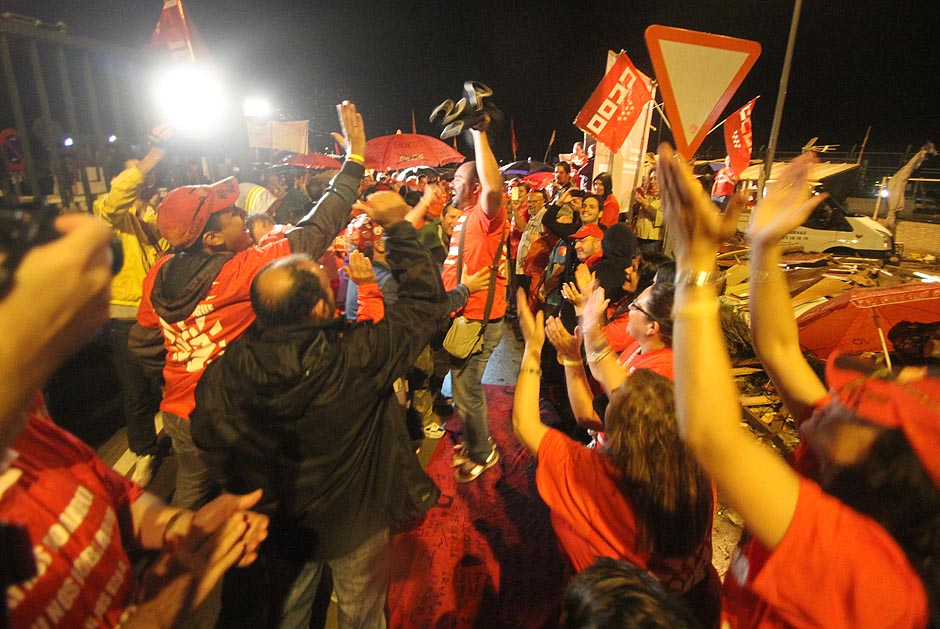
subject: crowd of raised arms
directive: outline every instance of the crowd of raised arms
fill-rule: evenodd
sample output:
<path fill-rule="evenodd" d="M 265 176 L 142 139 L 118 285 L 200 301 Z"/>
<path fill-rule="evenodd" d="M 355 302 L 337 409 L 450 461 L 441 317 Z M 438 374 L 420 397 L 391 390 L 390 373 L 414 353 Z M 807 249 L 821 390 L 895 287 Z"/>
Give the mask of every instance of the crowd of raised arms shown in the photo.
<path fill-rule="evenodd" d="M 778 244 L 823 198 L 809 194 L 807 157 L 795 159 L 756 205 L 750 225 L 750 326 L 754 350 L 802 435 L 788 461 L 763 446 L 741 424 L 738 396 L 719 316 L 717 249 L 734 232 L 745 198 L 721 191 L 721 209 L 667 144 L 651 157 L 642 190 L 620 205 L 611 179 L 578 144 L 542 188 L 520 179 L 505 181 L 490 146 L 487 114 L 468 131 L 474 155 L 445 179 L 433 171 L 403 179 L 363 169 L 367 127 L 353 103 L 337 106 L 345 161 L 327 184 L 310 175 L 183 185 L 161 194 L 153 181 L 174 130 L 158 125 L 145 155 L 128 162 L 88 215 L 63 213 L 54 224 L 61 237 L 19 255 L 0 251 L 10 275 L 0 299 L 0 509 L 5 615 L 2 622 L 14 627 L 169 627 L 183 624 L 220 585 L 218 627 L 307 627 L 322 621 L 312 618 L 320 576 L 331 568 L 339 627 L 385 627 L 393 534 L 417 523 L 441 494 L 418 460 L 416 446 L 454 434 L 453 474 L 457 484 L 469 484 L 501 467 L 499 446 L 491 436 L 483 373 L 504 332 L 515 326 L 524 342 L 511 413 L 515 437 L 537 462 L 535 480 L 571 578 L 558 615 L 563 627 L 940 627 L 940 374 L 934 365 L 902 364 L 890 369 L 866 356 L 839 355 L 828 360 L 823 381 L 801 352 Z M 40 392 L 51 373 L 103 328 L 123 393 L 129 448 L 138 457 L 131 478 L 120 476 L 80 440 L 55 425 Z M 712 530 L 718 492 L 743 519 L 746 528 L 723 582 L 712 565 Z M 146 490 L 158 451 L 155 413 L 171 441 L 178 471 L 171 504 Z M 123 267 L 112 275 L 114 241 L 123 249 Z M 543 423 L 540 402 L 558 416 L 553 428 Z M 128 557 L 151 550 L 145 571 Z M 459 436 L 446 425 L 452 414 L 460 419 Z M 442 391 L 449 372 L 453 399 Z"/>

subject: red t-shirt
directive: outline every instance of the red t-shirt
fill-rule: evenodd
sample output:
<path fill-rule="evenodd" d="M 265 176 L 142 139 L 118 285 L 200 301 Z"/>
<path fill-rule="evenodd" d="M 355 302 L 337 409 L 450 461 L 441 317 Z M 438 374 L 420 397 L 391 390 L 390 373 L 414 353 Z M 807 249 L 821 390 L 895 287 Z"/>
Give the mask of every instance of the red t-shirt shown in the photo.
<path fill-rule="evenodd" d="M 722 196 L 733 196 L 735 193 L 736 180 L 731 169 L 727 167 L 723 167 L 716 175 L 711 192 L 711 196 L 715 197 Z"/>
<path fill-rule="evenodd" d="M 603 205 L 599 223 L 608 228 L 619 220 L 620 208 L 619 204 L 616 198 L 612 193 L 605 198 Z"/>
<path fill-rule="evenodd" d="M 115 473 L 87 446 L 69 433 L 53 424 L 40 400 L 29 413 L 28 425 L 11 446 L 12 464 L 0 477 L 0 520 L 25 528 L 30 538 L 37 574 L 33 579 L 8 587 L 6 598 L 12 627 L 55 626 L 74 628 L 115 626 L 126 608 L 132 603 L 135 591 L 134 575 L 123 545 L 133 539 L 129 506 L 142 492 L 139 486 Z"/>
<path fill-rule="evenodd" d="M 669 347 L 644 353 L 639 353 L 640 347 L 638 342 L 634 340 L 621 354 L 617 362 L 631 374 L 638 369 L 643 368 L 648 369 L 671 380 L 674 380 L 674 371 L 673 350 Z"/>
<path fill-rule="evenodd" d="M 503 244 L 504 230 L 508 232 L 505 208 L 504 204 L 494 217 L 489 217 L 483 210 L 479 202 L 471 208 L 467 209 L 459 219 L 452 232 L 448 254 L 443 266 L 442 277 L 445 290 L 453 290 L 457 284 L 457 259 L 462 229 L 467 228 L 462 261 L 467 273 L 472 274 L 484 267 L 489 267 L 496 256 L 501 256 L 496 276 L 496 283 L 492 308 L 489 316 L 489 320 L 501 318 L 505 313 L 507 303 L 505 291 L 508 264 L 505 255 L 505 248 Z M 482 320 L 489 291 L 482 290 L 471 294 L 462 314 L 467 318 L 473 320 Z"/>
<path fill-rule="evenodd" d="M 917 574 L 896 542 L 879 524 L 826 493 L 813 481 L 801 477 L 797 508 L 786 534 L 775 550 L 769 551 L 754 539 L 744 542 L 736 551 L 724 582 L 722 617 L 730 627 L 821 627 L 844 628 L 924 627 L 928 618 L 926 593 Z"/>
<path fill-rule="evenodd" d="M 290 242 L 285 238 L 278 238 L 262 247 L 252 247 L 236 254 L 222 266 L 210 289 L 191 314 L 181 321 L 170 324 L 157 315 L 151 301 L 151 293 L 158 270 L 173 256 L 167 256 L 158 261 L 144 280 L 143 295 L 137 318 L 138 323 L 145 327 L 161 327 L 167 352 L 164 371 L 165 389 L 160 409 L 187 419 L 194 407 L 194 390 L 207 365 L 223 354 L 227 345 L 239 337 L 254 321 L 255 315 L 251 305 L 249 291 L 251 282 L 260 269 L 269 262 L 291 254 Z"/>
<path fill-rule="evenodd" d="M 689 590 L 709 573 L 712 555 L 711 526 L 696 550 L 687 557 L 664 560 L 636 548 L 637 532 L 636 516 L 630 503 L 617 484 L 618 473 L 605 455 L 596 449 L 587 448 L 554 429 L 550 429 L 539 444 L 536 480 L 539 493 L 550 509 L 552 524 L 562 549 L 577 572 L 595 563 L 597 557 L 610 557 L 625 560 L 652 573 L 666 586 L 681 594 Z"/>

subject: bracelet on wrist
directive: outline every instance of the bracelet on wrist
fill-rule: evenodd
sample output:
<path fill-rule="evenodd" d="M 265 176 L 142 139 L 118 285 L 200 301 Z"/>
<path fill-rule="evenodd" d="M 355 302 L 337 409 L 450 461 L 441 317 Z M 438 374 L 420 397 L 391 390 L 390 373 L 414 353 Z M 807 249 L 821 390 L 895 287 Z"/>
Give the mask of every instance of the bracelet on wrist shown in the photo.
<path fill-rule="evenodd" d="M 164 149 L 164 142 L 160 137 L 155 134 L 150 134 L 148 141 L 151 147 L 151 148 Z"/>
<path fill-rule="evenodd" d="M 361 165 L 365 165 L 364 164 L 365 159 L 363 155 L 356 153 L 349 153 L 346 158 L 347 160 L 355 162 Z"/>
<path fill-rule="evenodd" d="M 575 367 L 580 366 L 583 364 L 581 360 L 576 360 L 567 358 L 563 358 L 559 356 L 558 360 L 560 364 L 566 367 Z"/>
<path fill-rule="evenodd" d="M 706 271 L 683 271 L 676 273 L 675 283 L 678 287 L 680 285 L 700 288 L 709 285 L 715 285 L 721 277 L 721 272 L 716 270 Z"/>
<path fill-rule="evenodd" d="M 590 363 L 595 364 L 601 361 L 608 356 L 612 352 L 612 348 L 608 345 L 606 345 L 601 348 L 588 353 L 587 360 Z"/>
<path fill-rule="evenodd" d="M 529 373 L 533 374 L 537 376 L 541 376 L 542 372 L 541 368 L 535 368 L 524 366 L 519 368 L 519 374 L 525 373 Z"/>

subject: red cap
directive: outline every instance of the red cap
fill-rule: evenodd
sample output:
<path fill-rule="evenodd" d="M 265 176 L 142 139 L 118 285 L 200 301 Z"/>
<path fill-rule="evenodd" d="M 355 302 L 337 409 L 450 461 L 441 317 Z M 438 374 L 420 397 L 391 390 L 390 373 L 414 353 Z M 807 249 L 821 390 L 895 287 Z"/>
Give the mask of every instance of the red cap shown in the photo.
<path fill-rule="evenodd" d="M 230 208 L 235 205 L 239 196 L 238 182 L 233 176 L 209 185 L 184 186 L 175 189 L 169 193 L 157 208 L 157 227 L 162 236 L 173 246 L 187 248 L 193 244 L 202 232 L 212 214 Z"/>
<path fill-rule="evenodd" d="M 590 236 L 592 236 L 600 240 L 603 240 L 604 232 L 597 224 L 587 224 L 589 225 L 584 225 L 569 238 L 573 240 L 578 240 Z"/>
<path fill-rule="evenodd" d="M 830 359 L 827 364 L 826 373 L 830 389 L 830 396 L 863 420 L 887 428 L 901 430 L 935 484 L 940 485 L 940 377 L 935 368 L 908 368 L 898 377 L 882 377 L 863 362 L 845 354 Z M 910 378 L 904 376 L 913 369 L 916 375 Z"/>

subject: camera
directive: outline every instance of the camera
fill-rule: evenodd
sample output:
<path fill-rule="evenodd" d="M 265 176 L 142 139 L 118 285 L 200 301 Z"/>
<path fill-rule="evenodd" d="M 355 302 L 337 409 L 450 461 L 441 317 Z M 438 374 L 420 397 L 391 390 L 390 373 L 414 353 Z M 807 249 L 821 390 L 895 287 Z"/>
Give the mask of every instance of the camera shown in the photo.
<path fill-rule="evenodd" d="M 59 215 L 58 208 L 40 199 L 27 204 L 15 205 L 9 202 L 7 197 L 0 197 L 0 298 L 6 295 L 12 284 L 16 270 L 23 258 L 32 248 L 52 241 L 62 236 L 54 227 L 55 218 Z M 123 266 L 123 248 L 116 238 L 111 242 L 112 256 L 112 275 L 117 274 Z"/>

